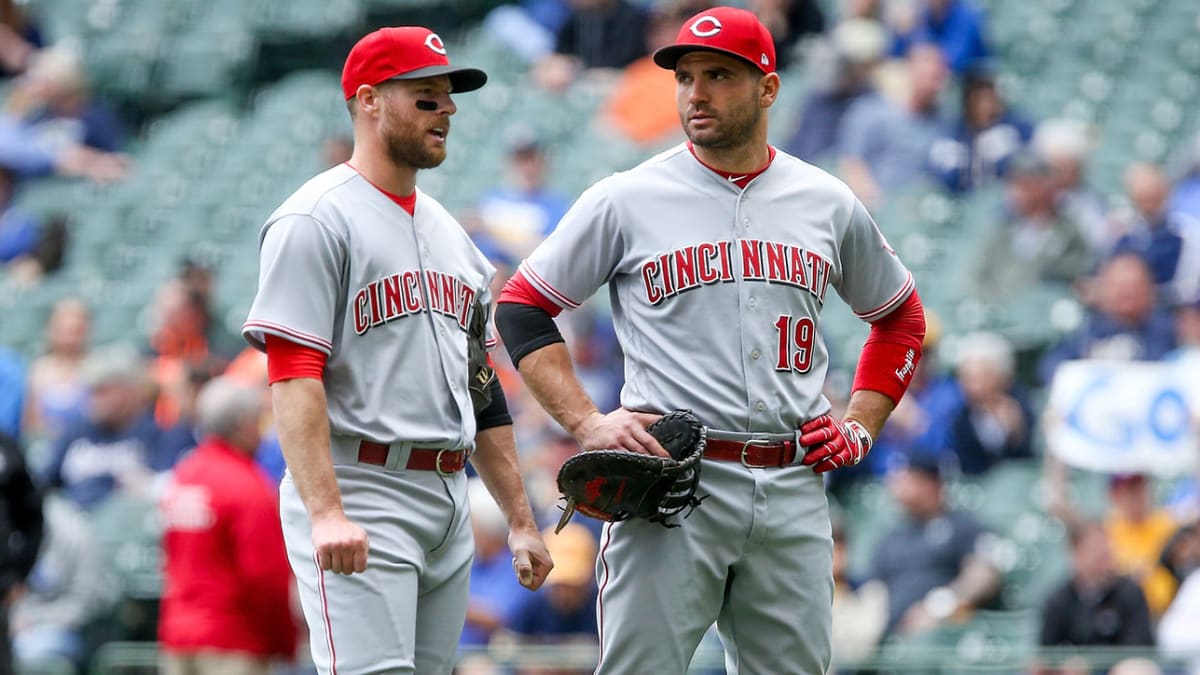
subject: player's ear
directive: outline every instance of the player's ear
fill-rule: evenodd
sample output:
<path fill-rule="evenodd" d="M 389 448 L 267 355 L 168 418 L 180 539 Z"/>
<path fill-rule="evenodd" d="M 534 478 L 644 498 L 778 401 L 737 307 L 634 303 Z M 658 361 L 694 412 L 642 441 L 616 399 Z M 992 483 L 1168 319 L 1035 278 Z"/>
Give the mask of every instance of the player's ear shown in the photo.
<path fill-rule="evenodd" d="M 769 108 L 774 103 L 778 96 L 781 83 L 778 73 L 768 73 L 761 78 L 759 85 L 760 94 L 759 99 L 760 106 L 764 108 Z"/>
<path fill-rule="evenodd" d="M 381 101 L 380 93 L 376 87 L 364 84 L 359 86 L 355 94 L 355 99 L 357 103 L 357 108 L 359 113 L 374 114 L 378 111 Z"/>

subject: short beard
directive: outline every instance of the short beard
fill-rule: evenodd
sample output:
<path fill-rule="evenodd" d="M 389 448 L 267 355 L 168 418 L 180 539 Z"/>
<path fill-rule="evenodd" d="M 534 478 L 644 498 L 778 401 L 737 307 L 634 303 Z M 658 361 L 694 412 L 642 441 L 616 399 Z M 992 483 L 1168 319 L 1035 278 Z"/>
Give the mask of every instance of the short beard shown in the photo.
<path fill-rule="evenodd" d="M 685 132 L 691 142 L 695 146 L 713 150 L 721 150 L 743 146 L 753 139 L 755 130 L 765 112 L 758 105 L 753 105 L 744 112 L 738 111 L 721 120 L 717 130 L 718 134 L 713 135 L 711 130 L 697 133 L 693 133 L 688 127 L 685 120 L 684 126 Z"/>
<path fill-rule="evenodd" d="M 424 142 L 424 135 L 418 132 L 413 124 L 403 122 L 395 126 L 390 119 L 383 127 L 383 138 L 386 151 L 391 161 L 398 166 L 408 166 L 417 169 L 431 169 L 437 167 L 445 160 L 446 154 L 443 148 L 441 151 L 427 147 Z"/>

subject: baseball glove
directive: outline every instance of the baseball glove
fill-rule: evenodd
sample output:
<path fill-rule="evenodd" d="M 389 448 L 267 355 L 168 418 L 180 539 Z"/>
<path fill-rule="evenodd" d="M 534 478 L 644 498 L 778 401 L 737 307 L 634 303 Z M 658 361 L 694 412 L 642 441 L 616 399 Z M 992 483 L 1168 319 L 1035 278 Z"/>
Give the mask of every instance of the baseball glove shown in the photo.
<path fill-rule="evenodd" d="M 467 330 L 468 348 L 468 384 L 474 410 L 478 413 L 488 407 L 491 402 L 491 383 L 496 377 L 494 369 L 489 360 L 486 344 L 487 337 L 486 332 L 488 317 L 488 307 L 477 300 L 472 308 Z"/>
<path fill-rule="evenodd" d="M 567 502 L 555 532 L 564 528 L 576 511 L 593 518 L 611 522 L 639 516 L 672 528 L 666 519 L 687 509 L 689 514 L 702 500 L 695 495 L 699 482 L 702 455 L 706 444 L 706 429 L 690 410 L 674 410 L 646 429 L 672 457 L 666 458 L 617 449 L 587 451 L 577 454 L 564 463 L 557 476 L 558 488 Z"/>

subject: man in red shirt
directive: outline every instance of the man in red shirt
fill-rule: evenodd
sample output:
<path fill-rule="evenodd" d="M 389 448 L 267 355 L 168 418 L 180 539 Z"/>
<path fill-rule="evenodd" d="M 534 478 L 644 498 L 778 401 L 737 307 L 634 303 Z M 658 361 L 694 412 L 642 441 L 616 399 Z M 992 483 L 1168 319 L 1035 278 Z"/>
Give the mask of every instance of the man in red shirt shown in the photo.
<path fill-rule="evenodd" d="M 166 573 L 158 636 L 164 653 L 163 670 L 167 675 L 234 675 L 267 674 L 271 657 L 293 658 L 296 645 L 296 627 L 290 605 L 291 573 L 286 555 L 275 493 L 252 460 L 260 439 L 259 424 L 263 407 L 261 391 L 219 377 L 204 387 L 196 403 L 197 424 L 202 441 L 178 466 L 162 501 Z"/>

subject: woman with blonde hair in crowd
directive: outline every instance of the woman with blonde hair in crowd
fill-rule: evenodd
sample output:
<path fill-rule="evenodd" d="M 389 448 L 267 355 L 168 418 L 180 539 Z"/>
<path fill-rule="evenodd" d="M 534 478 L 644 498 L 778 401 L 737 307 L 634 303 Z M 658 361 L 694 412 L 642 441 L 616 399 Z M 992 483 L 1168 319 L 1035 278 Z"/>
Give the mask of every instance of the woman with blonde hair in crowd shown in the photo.
<path fill-rule="evenodd" d="M 78 298 L 68 297 L 60 300 L 55 304 L 46 325 L 45 352 L 34 361 L 29 371 L 24 421 L 24 434 L 33 439 L 51 439 L 58 436 L 71 421 L 80 414 L 86 393 L 86 388 L 82 379 L 82 365 L 89 348 L 91 318 L 88 306 Z"/>

